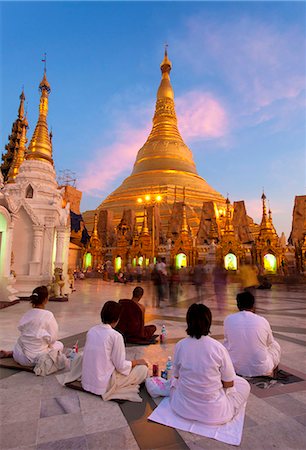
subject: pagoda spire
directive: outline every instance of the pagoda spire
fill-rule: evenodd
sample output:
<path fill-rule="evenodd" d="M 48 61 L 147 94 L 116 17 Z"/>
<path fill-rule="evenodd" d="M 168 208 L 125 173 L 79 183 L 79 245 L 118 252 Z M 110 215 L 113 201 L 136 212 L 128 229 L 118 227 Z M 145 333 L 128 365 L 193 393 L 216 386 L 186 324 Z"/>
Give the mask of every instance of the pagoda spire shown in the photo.
<path fill-rule="evenodd" d="M 94 224 L 92 233 L 91 237 L 98 237 L 98 226 L 97 228 L 98 222 L 98 215 L 96 212 L 94 215 Z"/>
<path fill-rule="evenodd" d="M 14 155 L 14 158 L 9 170 L 7 178 L 7 182 L 10 183 L 14 182 L 17 175 L 18 175 L 20 167 L 25 157 L 27 139 L 26 136 L 26 131 L 28 124 L 26 119 L 24 119 L 24 125 L 22 128 L 21 136 L 19 144 L 19 148 L 17 150 Z"/>
<path fill-rule="evenodd" d="M 234 233 L 234 229 L 232 224 L 232 220 L 230 206 L 230 201 L 228 197 L 226 199 L 226 213 L 225 228 L 224 232 L 228 234 L 232 234 Z"/>
<path fill-rule="evenodd" d="M 181 229 L 181 233 L 189 233 L 188 221 L 187 220 L 186 206 L 185 202 L 183 202 L 182 207 L 182 218 Z"/>
<path fill-rule="evenodd" d="M 172 64 L 168 57 L 167 46 L 166 46 L 163 60 L 160 66 L 162 77 L 157 93 L 157 98 L 154 117 L 153 118 L 153 128 L 147 140 L 147 143 L 154 141 L 160 141 L 161 139 L 171 141 L 176 141 L 183 144 L 183 140 L 178 130 L 174 101 L 174 92 L 170 80 L 170 72 L 172 68 Z"/>
<path fill-rule="evenodd" d="M 269 226 L 269 222 L 267 214 L 266 201 L 266 196 L 264 192 L 263 193 L 261 197 L 262 201 L 262 218 L 260 227 L 261 229 L 265 229 L 270 228 Z"/>
<path fill-rule="evenodd" d="M 39 116 L 38 121 L 26 154 L 26 159 L 35 160 L 46 161 L 53 164 L 52 153 L 52 147 L 49 134 L 47 122 L 48 108 L 48 98 L 51 91 L 51 88 L 46 75 L 46 68 L 45 66 L 43 78 L 39 85 L 39 89 L 41 93 L 39 109 Z"/>
<path fill-rule="evenodd" d="M 24 120 L 25 114 L 24 102 L 25 100 L 24 89 L 22 89 L 22 92 L 20 96 L 20 103 L 18 111 L 18 117 L 20 121 Z"/>
<path fill-rule="evenodd" d="M 149 235 L 148 223 L 147 214 L 147 209 L 145 205 L 144 210 L 144 218 L 142 228 L 141 234 L 144 235 Z"/>
<path fill-rule="evenodd" d="M 17 155 L 20 144 L 20 140 L 23 132 L 23 128 L 25 128 L 25 134 L 28 126 L 25 116 L 24 108 L 24 104 L 25 98 L 24 91 L 23 88 L 20 97 L 20 102 L 18 110 L 18 117 L 14 122 L 12 126 L 12 130 L 10 135 L 8 144 L 5 147 L 6 152 L 2 156 L 2 160 L 1 169 L 3 176 L 5 183 L 8 178 L 8 174 L 15 158 L 15 155 Z"/>

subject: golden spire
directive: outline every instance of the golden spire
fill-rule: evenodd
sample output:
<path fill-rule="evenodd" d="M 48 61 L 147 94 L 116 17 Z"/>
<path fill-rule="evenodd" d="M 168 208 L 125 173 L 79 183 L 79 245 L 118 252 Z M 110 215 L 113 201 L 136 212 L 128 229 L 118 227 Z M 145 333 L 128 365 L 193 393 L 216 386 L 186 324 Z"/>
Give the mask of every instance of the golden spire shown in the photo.
<path fill-rule="evenodd" d="M 98 222 L 98 215 L 96 212 L 94 215 L 94 224 L 92 233 L 91 237 L 98 237 L 98 230 L 97 226 Z"/>
<path fill-rule="evenodd" d="M 9 169 L 7 182 L 10 183 L 14 182 L 16 177 L 19 172 L 19 169 L 21 165 L 24 160 L 26 148 L 27 139 L 26 136 L 26 130 L 28 126 L 28 122 L 27 122 L 26 118 L 23 118 L 23 123 L 20 140 L 19 147 L 16 151 L 14 155 L 14 158 L 12 164 Z"/>
<path fill-rule="evenodd" d="M 226 201 L 226 216 L 225 225 L 225 229 L 224 231 L 228 234 L 233 234 L 234 230 L 232 223 L 231 217 L 230 204 L 229 198 L 227 196 Z"/>
<path fill-rule="evenodd" d="M 147 143 L 152 141 L 164 139 L 170 141 L 177 141 L 183 144 L 183 140 L 177 128 L 177 120 L 174 102 L 174 94 L 170 80 L 170 73 L 172 66 L 172 64 L 168 57 L 167 48 L 165 48 L 164 58 L 160 66 L 162 77 L 157 93 L 157 98 L 152 130 L 147 140 Z"/>
<path fill-rule="evenodd" d="M 263 228 L 269 228 L 268 217 L 267 219 L 266 202 L 266 197 L 264 191 L 261 197 L 262 201 L 262 219 L 260 227 Z"/>
<path fill-rule="evenodd" d="M 148 223 L 147 216 L 147 209 L 145 205 L 144 210 L 144 218 L 142 228 L 141 234 L 144 235 L 149 235 Z"/>
<path fill-rule="evenodd" d="M 20 105 L 18 111 L 18 117 L 21 121 L 22 119 L 23 121 L 25 113 L 24 110 L 24 104 L 25 98 L 24 91 L 22 88 L 22 92 L 20 96 Z"/>
<path fill-rule="evenodd" d="M 47 122 L 48 108 L 48 97 L 50 93 L 51 88 L 46 76 L 46 68 L 45 66 L 43 79 L 39 85 L 39 90 L 41 91 L 41 95 L 39 109 L 39 116 L 38 121 L 29 146 L 26 155 L 26 159 L 32 159 L 44 161 L 47 161 L 53 164 L 52 153 L 52 148 L 49 135 Z"/>
<path fill-rule="evenodd" d="M 186 207 L 185 202 L 183 202 L 182 207 L 182 220 L 181 229 L 181 233 L 189 233 L 189 230 L 187 218 Z"/>

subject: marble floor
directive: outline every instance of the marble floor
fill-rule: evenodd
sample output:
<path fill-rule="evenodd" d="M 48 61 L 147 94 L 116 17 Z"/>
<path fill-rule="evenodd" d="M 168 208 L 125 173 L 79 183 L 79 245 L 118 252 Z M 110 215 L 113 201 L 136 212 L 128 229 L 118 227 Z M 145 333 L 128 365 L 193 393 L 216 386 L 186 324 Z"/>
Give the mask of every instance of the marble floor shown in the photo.
<path fill-rule="evenodd" d="M 119 404 L 112 402 L 104 402 L 96 396 L 62 387 L 54 375 L 42 378 L 26 372 L 2 369 L 0 383 L 1 449 L 73 450 L 98 449 L 128 450 L 137 449 L 217 449 L 229 449 L 233 446 L 189 433 L 172 430 L 158 425 L 154 428 L 146 419 L 151 406 L 149 400 L 145 401 L 141 413 L 137 404 Z M 240 448 L 245 450 L 270 449 L 276 448 L 282 450 L 306 448 L 306 382 L 302 381 L 274 389 L 262 390 L 253 386 L 247 406 L 243 437 Z M 281 366 L 286 370 L 306 380 L 305 349 L 306 285 L 274 285 L 271 291 L 257 291 L 257 312 L 269 320 L 275 336 L 282 348 Z M 129 297 L 136 284 L 122 285 L 91 279 L 76 282 L 76 290 L 66 303 L 49 303 L 48 307 L 54 314 L 59 324 L 60 337 L 67 346 L 79 338 L 79 346 L 83 346 L 87 329 L 98 323 L 101 307 L 105 301 Z M 159 331 L 162 324 L 166 325 L 168 336 L 167 343 L 148 346 L 127 347 L 128 358 L 145 358 L 151 364 L 158 362 L 160 367 L 164 367 L 167 357 L 173 354 L 175 343 L 185 336 L 185 316 L 187 307 L 196 300 L 194 285 L 187 284 L 183 287 L 177 304 L 170 307 L 167 301 L 162 309 L 152 308 L 153 290 L 150 283 L 142 283 L 145 290 L 143 302 L 146 306 L 146 322 L 155 323 Z M 239 288 L 236 284 L 228 285 L 225 302 L 218 302 L 212 284 L 206 283 L 204 295 L 205 303 L 211 308 L 213 315 L 212 336 L 219 340 L 223 338 L 223 319 L 227 314 L 236 311 L 235 296 Z M 17 328 L 19 318 L 29 309 L 29 303 L 23 301 L 1 311 L 0 348 L 11 349 L 18 335 Z M 172 436 L 164 430 L 172 431 Z"/>

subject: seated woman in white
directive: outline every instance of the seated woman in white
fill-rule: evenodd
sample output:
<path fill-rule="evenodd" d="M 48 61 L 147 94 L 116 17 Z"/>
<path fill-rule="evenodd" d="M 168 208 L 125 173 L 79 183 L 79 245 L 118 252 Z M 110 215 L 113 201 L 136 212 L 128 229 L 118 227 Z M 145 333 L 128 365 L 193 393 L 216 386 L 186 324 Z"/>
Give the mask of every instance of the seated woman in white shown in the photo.
<path fill-rule="evenodd" d="M 36 287 L 30 297 L 32 308 L 20 320 L 18 328 L 21 334 L 16 343 L 12 352 L 1 351 L 1 357 L 7 357 L 12 356 L 17 363 L 27 366 L 35 366 L 40 356 L 54 349 L 61 351 L 63 350 L 63 344 L 57 340 L 58 334 L 58 325 L 52 312 L 46 310 L 45 307 L 48 301 L 48 290 L 46 286 Z"/>
<path fill-rule="evenodd" d="M 215 425 L 223 424 L 230 421 L 244 406 L 249 396 L 250 388 L 248 381 L 236 376 L 229 354 L 222 344 L 208 336 L 213 318 L 210 309 L 202 304 L 194 304 L 189 307 L 187 314 L 187 332 L 189 336 L 176 344 L 174 357 L 173 374 L 175 378 L 172 383 L 170 394 L 170 404 L 175 413 L 187 419 L 199 421 L 206 424 Z"/>
<path fill-rule="evenodd" d="M 121 309 L 121 305 L 113 301 L 108 301 L 104 305 L 101 311 L 101 319 L 102 323 L 93 327 L 88 331 L 83 355 L 82 372 L 82 385 L 85 390 L 101 396 L 104 400 L 119 399 L 125 399 L 137 401 L 141 401 L 138 395 L 139 384 L 143 382 L 147 376 L 148 369 L 146 361 L 142 359 L 130 361 L 126 359 L 126 355 L 123 336 L 114 329 L 119 320 Z"/>

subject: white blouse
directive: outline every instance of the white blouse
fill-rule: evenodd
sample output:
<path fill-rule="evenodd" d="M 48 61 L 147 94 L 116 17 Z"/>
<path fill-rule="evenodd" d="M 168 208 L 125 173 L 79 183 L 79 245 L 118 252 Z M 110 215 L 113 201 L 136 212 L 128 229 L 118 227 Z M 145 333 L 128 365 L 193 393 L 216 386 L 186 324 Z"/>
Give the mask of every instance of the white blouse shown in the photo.
<path fill-rule="evenodd" d="M 234 368 L 227 351 L 222 344 L 208 336 L 203 336 L 199 339 L 188 337 L 177 343 L 175 349 L 173 375 L 179 378 L 174 381 L 174 389 L 171 389 L 170 398 L 171 407 L 178 415 L 193 420 L 197 420 L 209 424 L 218 424 L 228 422 L 233 416 L 233 407 L 230 401 L 227 400 L 226 391 L 223 387 L 222 381 L 230 382 L 234 380 L 235 374 Z"/>
<path fill-rule="evenodd" d="M 101 396 L 106 392 L 112 374 L 115 369 L 120 373 L 124 375 L 129 375 L 132 367 L 132 362 L 126 360 L 126 355 L 124 343 L 122 335 L 115 330 L 108 324 L 103 323 L 93 327 L 88 331 L 83 355 L 82 376 L 82 385 L 85 390 Z"/>

